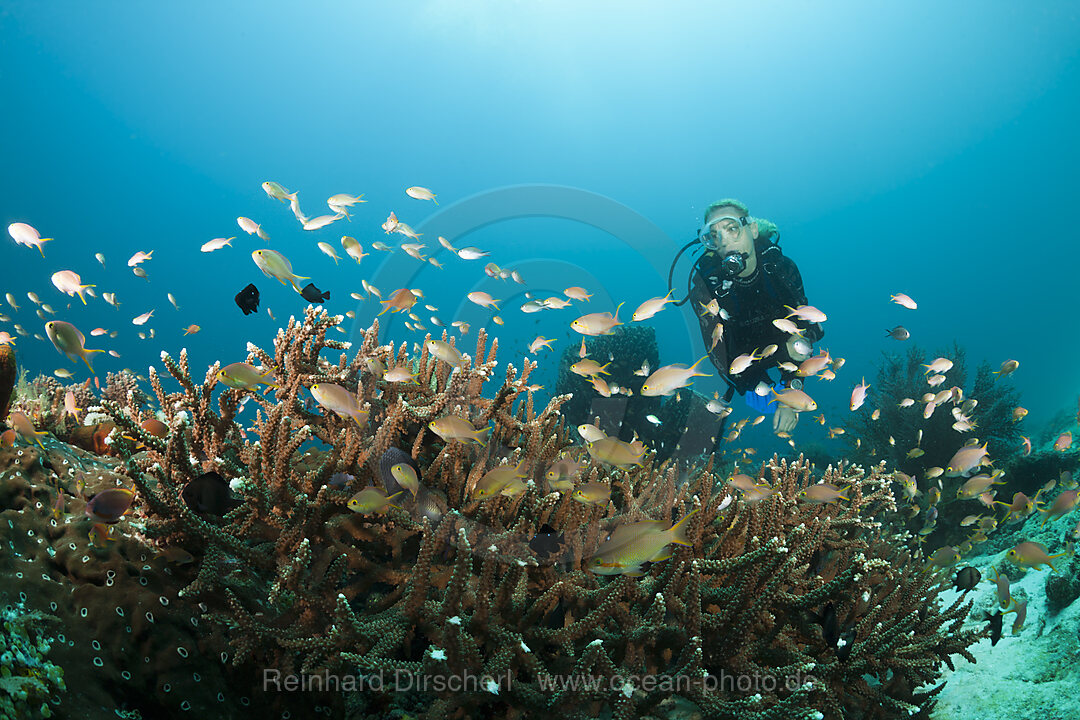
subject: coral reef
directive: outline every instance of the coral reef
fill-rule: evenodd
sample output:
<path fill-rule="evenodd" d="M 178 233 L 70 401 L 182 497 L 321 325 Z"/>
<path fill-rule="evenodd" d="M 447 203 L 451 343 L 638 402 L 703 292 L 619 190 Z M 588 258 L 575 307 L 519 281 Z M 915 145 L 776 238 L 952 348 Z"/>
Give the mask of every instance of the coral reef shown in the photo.
<path fill-rule="evenodd" d="M 924 349 L 913 344 L 905 356 L 885 353 L 875 379 L 871 382 L 864 408 L 851 416 L 847 424 L 845 437 L 850 445 L 848 456 L 860 462 L 887 460 L 890 466 L 916 476 L 929 467 L 944 467 L 954 452 L 973 435 L 986 442 L 991 456 L 1003 460 L 1019 455 L 1023 422 L 1012 422 L 1012 411 L 1019 403 L 1019 395 L 1010 381 L 996 378 L 988 365 L 982 363 L 977 370 L 974 382 L 968 387 L 965 350 L 958 345 L 940 355 L 954 362 L 941 386 L 931 387 L 927 381 L 929 374 L 925 367 L 931 361 Z M 943 406 L 935 409 L 929 418 L 924 417 L 925 395 L 936 393 L 948 387 L 960 387 L 964 400 L 976 400 L 977 404 L 968 415 L 975 421 L 972 431 L 959 431 L 953 427 L 956 417 Z M 922 454 L 909 458 L 910 450 L 920 448 Z M 874 409 L 881 410 L 877 420 L 871 417 Z M 904 405 L 904 399 L 914 400 L 914 404 Z"/>
<path fill-rule="evenodd" d="M 977 367 L 974 382 L 969 383 L 963 348 L 957 345 L 939 356 L 950 359 L 954 365 L 943 373 L 945 379 L 935 387 L 928 384 L 930 359 L 920 346 L 911 346 L 905 356 L 885 354 L 875 380 L 871 383 L 864 406 L 848 418 L 844 437 L 849 445 L 848 456 L 860 463 L 884 459 L 891 466 L 915 478 L 919 492 L 917 499 L 904 502 L 908 527 L 913 531 L 923 527 L 934 532 L 925 535 L 928 546 L 962 545 L 970 532 L 959 524 L 960 519 L 981 509 L 975 499 L 958 500 L 957 491 L 966 478 L 943 472 L 956 451 L 969 442 L 985 443 L 996 468 L 1008 469 L 1026 461 L 1021 455 L 1023 420 L 1015 421 L 1012 414 L 1019 402 L 1019 395 L 1009 380 L 997 377 L 985 363 Z M 1021 487 L 1012 481 L 1012 473 L 1007 471 L 1003 478 L 1011 483 L 999 490 L 999 496 L 1008 498 Z M 926 519 L 931 507 L 937 515 L 936 531 L 934 521 Z M 931 499 L 931 493 L 940 491 L 940 501 Z M 951 396 L 941 400 L 940 395 L 951 391 Z M 935 394 L 939 396 L 933 407 L 929 407 Z M 962 426 L 966 418 L 971 427 Z M 903 525 L 903 518 L 893 518 Z"/>
<path fill-rule="evenodd" d="M 1058 613 L 1080 597 L 1080 558 L 1073 556 L 1068 563 L 1064 563 L 1059 574 L 1052 574 L 1046 579 L 1045 590 L 1046 601 L 1048 611 L 1052 613 Z"/>
<path fill-rule="evenodd" d="M 17 359 L 14 347 L 9 344 L 2 344 L 0 348 L 0 422 L 4 421 L 7 416 L 18 375 Z"/>
<path fill-rule="evenodd" d="M 18 604 L 5 606 L 0 612 L 0 717 L 30 720 L 54 716 L 50 700 L 54 693 L 66 691 L 63 670 L 46 658 L 55 639 L 46 635 L 44 627 L 57 619 L 38 611 L 28 610 L 22 600 Z"/>
<path fill-rule="evenodd" d="M 669 397 L 648 397 L 640 392 L 647 375 L 635 374 L 645 362 L 652 371 L 660 366 L 660 358 L 654 328 L 647 326 L 622 326 L 615 327 L 611 334 L 585 338 L 587 357 L 607 367 L 603 379 L 611 385 L 627 390 L 630 394 L 614 394 L 610 397 L 601 396 L 587 379 L 572 372 L 569 367 L 579 361 L 579 345 L 566 348 L 560 357 L 555 395 L 571 395 L 560 411 L 571 427 L 584 423 L 594 423 L 607 434 L 629 442 L 636 436 L 656 452 L 659 462 L 674 457 L 685 459 L 694 458 L 712 451 L 721 427 L 721 421 L 706 409 L 707 399 L 688 387 Z M 651 414 L 660 422 L 654 423 L 646 418 Z"/>
<path fill-rule="evenodd" d="M 94 521 L 85 514 L 86 499 L 125 480 L 117 471 L 116 459 L 99 457 L 48 438 L 45 450 L 35 447 L 0 448 L 0 522 L 5 528 L 4 552 L 0 554 L 0 603 L 14 605 L 22 601 L 56 619 L 55 638 L 48 659 L 65 670 L 66 692 L 50 691 L 54 717 L 77 717 L 93 720 L 112 718 L 123 712 L 140 710 L 148 717 L 165 717 L 188 710 L 212 717 L 237 717 L 248 703 L 248 686 L 226 675 L 231 668 L 219 656 L 226 646 L 201 619 L 202 610 L 179 599 L 176 591 L 190 580 L 194 569 L 189 560 L 166 548 L 150 546 L 140 534 L 137 520 L 124 519 L 93 538 Z"/>
<path fill-rule="evenodd" d="M 237 670 L 265 667 L 316 677 L 322 672 L 482 678 L 476 687 L 416 686 L 409 694 L 375 690 L 344 695 L 350 717 L 383 717 L 405 711 L 428 717 L 593 717 L 609 711 L 616 718 L 662 716 L 676 699 L 713 718 L 928 717 L 942 664 L 966 652 L 980 632 L 959 629 L 971 606 L 962 597 L 943 608 L 936 581 L 877 518 L 896 509 L 883 465 L 829 467 L 819 479 L 804 460 L 766 462 L 758 472 L 777 492 L 756 504 L 734 498 L 709 464 L 681 482 L 676 468 L 648 452 L 638 466 L 623 468 L 593 459 L 576 480 L 609 487 L 609 501 L 580 503 L 567 492 L 549 492 L 542 478 L 555 460 L 573 447 L 560 408 L 570 399 L 562 394 L 537 413 L 526 384 L 534 365 L 526 360 L 520 375 L 512 364 L 491 398 L 480 393 L 498 365 L 482 331 L 474 354 L 455 369 L 427 353 L 410 359 L 405 346 L 379 345 L 377 322 L 366 332 L 358 353 L 330 362 L 319 353 L 349 347 L 325 336 L 342 319 L 312 307 L 276 335 L 272 355 L 250 344 L 248 361 L 276 369 L 273 396 L 231 388 L 214 395 L 219 366 L 210 367 L 201 383 L 192 380 L 186 356 L 161 358 L 180 390 L 170 393 L 153 367 L 149 378 L 170 432 L 159 438 L 140 427 L 139 407 L 112 400 L 101 401 L 118 429 L 111 442 L 122 458 L 117 480 L 138 490 L 139 507 L 128 523 L 142 542 L 186 552 L 194 559 L 178 593 L 185 608 L 197 606 L 231 649 L 224 655 Z M 685 515 L 688 544 L 648 565 L 642 577 L 593 575 L 586 566 L 604 537 L 622 523 L 649 519 L 667 524 Z M 413 459 L 424 489 L 445 498 L 446 510 L 428 514 L 406 504 L 381 516 L 350 511 L 349 498 L 364 486 L 388 484 L 378 461 L 395 447 Z M 334 383 L 354 392 L 363 420 L 315 410 L 300 393 L 317 383 Z M 210 471 L 225 477 L 238 497 L 214 513 L 191 503 L 186 489 Z M 503 464 L 520 468 L 527 480 L 520 491 L 477 500 L 474 488 L 486 472 Z M 451 413 L 490 433 L 485 444 L 443 440 L 429 425 Z M 848 488 L 850 500 L 820 504 L 799 501 L 799 493 L 820 479 Z M 383 366 L 411 367 L 417 382 L 394 383 L 381 379 Z M 545 524 L 560 533 L 556 550 L 542 554 L 533 547 Z M 264 693 L 251 702 L 276 707 L 283 694 Z M 256 408 L 251 428 L 237 421 L 248 402 Z M 634 681 L 644 677 L 668 679 L 656 686 Z M 342 487 L 339 472 L 353 477 Z"/>

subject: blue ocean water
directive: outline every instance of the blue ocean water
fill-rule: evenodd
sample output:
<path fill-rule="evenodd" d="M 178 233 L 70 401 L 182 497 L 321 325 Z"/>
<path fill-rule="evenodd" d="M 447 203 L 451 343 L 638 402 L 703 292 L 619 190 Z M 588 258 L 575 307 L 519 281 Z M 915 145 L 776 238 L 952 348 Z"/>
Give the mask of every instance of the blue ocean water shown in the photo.
<path fill-rule="evenodd" d="M 220 7 L 202 14 L 159 7 L 5 4 L 2 14 L 5 163 L 0 183 L 4 225 L 23 220 L 52 238 L 45 256 L 7 242 L 4 265 L 19 268 L 3 284 L 20 299 L 33 290 L 77 325 L 122 330 L 111 346 L 122 358 L 97 357 L 100 369 L 146 368 L 162 349 L 189 347 L 195 366 L 243 355 L 246 339 L 268 338 L 276 323 L 238 314 L 230 299 L 246 283 L 259 280 L 265 305 L 284 318 L 304 305 L 296 294 L 262 277 L 248 257 L 258 240 L 240 233 L 232 248 L 202 255 L 202 242 L 236 234 L 239 214 L 260 221 L 297 270 L 333 292 L 332 310 L 351 308 L 348 296 L 387 259 L 375 251 L 359 268 L 347 259 L 336 267 L 314 245 L 349 232 L 369 246 L 390 210 L 434 240 L 438 212 L 478 194 L 516 185 L 551 184 L 597 193 L 644 217 L 670 239 L 644 252 L 579 220 L 507 219 L 459 242 L 483 247 L 502 268 L 538 258 L 573 268 L 627 308 L 666 291 L 667 260 L 699 229 L 703 207 L 719 197 L 737 197 L 781 228 L 782 246 L 801 268 L 809 301 L 829 314 L 824 346 L 847 359 L 851 385 L 893 344 L 882 330 L 903 322 L 927 349 L 964 344 L 972 361 L 1020 360 L 1015 380 L 1034 422 L 1074 406 L 1080 383 L 1071 359 L 1080 347 L 1066 320 L 1078 253 L 1068 230 L 1076 184 L 1072 122 L 1077 104 L 1077 25 L 1072 4 L 953 6 L 830 4 L 680 4 L 669 10 L 600 3 L 584 9 L 560 4 L 433 2 L 402 9 L 326 3 Z M 259 187 L 267 179 L 299 192 L 306 213 L 319 214 L 331 193 L 365 193 L 353 220 L 308 233 Z M 118 311 L 98 301 L 70 306 L 47 282 L 56 269 L 73 269 L 123 303 Z M 452 260 L 444 271 L 426 267 L 416 281 L 438 283 L 457 302 L 480 276 L 480 264 Z M 65 363 L 48 343 L 23 341 L 18 348 L 25 363 L 46 372 Z M 691 362 L 702 355 L 701 339 L 672 330 L 672 361 Z M 136 251 L 153 249 L 149 282 L 133 276 L 123 262 Z M 130 318 L 155 308 L 156 341 L 139 342 Z M 524 275 L 530 286 L 562 290 L 563 275 Z M 412 184 L 434 189 L 440 206 L 404 196 Z M 892 292 L 906 292 L 920 303 L 914 314 L 888 302 Z M 507 328 L 529 336 L 532 319 L 506 312 Z M 181 340 L 182 327 L 200 324 L 201 334 Z M 681 291 L 689 266 L 684 260 L 675 275 Z M 831 401 L 839 405 L 850 386 L 846 381 Z"/>
<path fill-rule="evenodd" d="M 780 227 L 782 249 L 800 268 L 809 303 L 828 313 L 822 346 L 847 363 L 833 383 L 815 381 L 813 395 L 830 422 L 846 412 L 852 386 L 875 375 L 883 353 L 907 349 L 884 332 L 901 323 L 932 357 L 960 344 L 970 365 L 1019 360 L 1014 376 L 1032 436 L 1062 413 L 1076 414 L 1080 384 L 1080 338 L 1072 322 L 1080 254 L 1073 223 L 1080 184 L 1075 122 L 1080 106 L 1080 21 L 1075 3 L 695 3 L 437 2 L 402 5 L 328 2 L 192 5 L 6 2 L 0 8 L 1 158 L 0 225 L 27 222 L 51 239 L 40 253 L 0 240 L 1 291 L 18 299 L 18 312 L 2 303 L 22 366 L 34 373 L 69 368 L 78 382 L 91 376 L 48 343 L 28 291 L 87 334 L 89 347 L 116 350 L 91 358 L 98 375 L 128 367 L 137 373 L 186 347 L 194 370 L 244 360 L 248 341 L 268 348 L 279 325 L 308 305 L 295 291 L 261 274 L 249 255 L 261 246 L 277 250 L 332 298 L 326 308 L 357 315 L 344 325 L 354 341 L 382 308 L 375 300 L 355 300 L 363 278 L 384 291 L 419 286 L 437 310 L 417 313 L 436 335 L 429 317 L 468 321 L 474 329 L 458 346 L 471 352 L 476 327 L 500 337 L 500 360 L 517 364 L 536 335 L 556 339 L 533 377 L 550 392 L 556 384 L 558 354 L 581 340 L 568 326 L 581 307 L 524 315 L 525 292 L 543 299 L 578 284 L 594 294 L 588 311 L 620 310 L 625 322 L 639 302 L 666 294 L 669 263 L 695 237 L 709 202 L 731 196 Z M 706 353 L 691 308 L 667 309 L 653 319 L 663 363 L 692 363 Z M 350 219 L 305 232 L 287 207 L 260 188 L 269 179 L 297 192 L 307 215 L 326 214 L 325 198 L 337 193 L 364 194 Z M 401 243 L 379 227 L 391 212 L 417 230 L 441 268 L 371 249 L 372 242 Z M 98 292 L 85 306 L 50 285 L 52 272 L 73 269 Z M 262 292 L 259 315 L 243 316 L 232 299 L 249 282 Z M 383 340 L 422 341 L 398 316 L 384 316 Z M 464 261 L 438 246 L 437 237 L 490 252 L 483 260 Z M 497 297 L 504 326 L 464 297 L 477 289 Z M 254 218 L 272 237 L 268 245 L 238 230 L 236 216 Z M 342 234 L 355 236 L 369 254 L 358 266 L 340 247 Z M 487 261 L 521 272 L 525 285 L 484 275 Z M 685 255 L 674 272 L 675 298 L 683 298 L 691 260 Z M 153 250 L 142 280 L 125 263 L 134 252 Z M 826 428 L 804 419 L 799 440 L 823 441 Z M 753 441 L 764 453 L 784 446 L 763 427 Z M 410 185 L 432 188 L 439 204 L 406 196 Z M 231 247 L 202 254 L 203 242 L 236 235 Z M 715 375 L 693 385 L 707 396 L 725 386 Z M 917 311 L 889 302 L 898 291 L 917 299 Z M 330 243 L 342 258 L 336 263 L 319 251 L 316 242 Z M 118 338 L 88 336 L 95 327 L 119 331 Z M 131 319 L 153 309 L 153 320 L 140 328 Z M 103 291 L 116 293 L 118 310 L 100 299 Z"/>

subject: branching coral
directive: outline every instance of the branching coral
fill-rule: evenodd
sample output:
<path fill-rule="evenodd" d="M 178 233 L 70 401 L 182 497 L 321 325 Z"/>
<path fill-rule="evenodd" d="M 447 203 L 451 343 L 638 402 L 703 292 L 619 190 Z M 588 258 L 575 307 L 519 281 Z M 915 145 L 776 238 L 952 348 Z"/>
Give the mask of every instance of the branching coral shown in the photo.
<path fill-rule="evenodd" d="M 1010 381 L 997 378 L 985 363 L 978 368 L 974 382 L 969 384 L 964 349 L 958 345 L 942 355 L 952 361 L 952 367 L 943 373 L 946 379 L 939 385 L 931 386 L 927 381 L 932 374 L 926 367 L 931 360 L 923 349 L 912 345 L 905 356 L 886 354 L 875 379 L 871 382 L 864 407 L 852 416 L 847 425 L 846 440 L 858 447 L 851 447 L 850 456 L 864 462 L 887 460 L 891 466 L 914 475 L 929 467 L 944 467 L 955 451 L 973 435 L 988 443 L 988 451 L 992 457 L 1002 459 L 1017 454 L 1021 447 L 1020 432 L 1022 425 L 1013 421 L 1012 412 L 1018 405 L 1019 395 Z M 957 418 L 951 411 L 952 407 L 961 408 L 962 402 L 943 404 L 934 408 L 929 418 L 924 417 L 927 393 L 933 395 L 952 387 L 961 388 L 963 401 L 977 401 L 973 409 L 965 414 L 973 421 L 971 430 L 954 430 Z M 881 411 L 877 420 L 872 417 L 874 409 Z"/>
<path fill-rule="evenodd" d="M 354 716 L 381 717 L 408 700 L 427 717 L 503 716 L 636 717 L 652 713 L 677 694 L 712 718 L 923 717 L 933 705 L 939 669 L 978 637 L 959 628 L 971 606 L 962 599 L 943 609 L 935 582 L 877 520 L 896 506 L 881 467 L 830 466 L 822 479 L 849 488 L 850 501 L 822 504 L 799 502 L 799 493 L 817 480 L 806 461 L 770 461 L 759 472 L 778 492 L 755 504 L 733 499 L 710 464 L 684 483 L 675 467 L 647 453 L 641 465 L 626 470 L 593 460 L 577 480 L 610 486 L 610 502 L 586 504 L 547 489 L 542 474 L 572 443 L 559 410 L 568 397 L 559 395 L 537 413 L 526 385 L 534 365 L 526 360 L 520 375 L 512 364 L 491 398 L 480 392 L 496 372 L 496 344 L 479 332 L 475 353 L 456 369 L 423 351 L 411 359 L 405 346 L 379 345 L 377 323 L 366 332 L 357 353 L 329 362 L 319 353 L 348 347 L 325 336 L 341 319 L 311 307 L 277 334 L 272 354 L 250 345 L 248 361 L 275 369 L 273 397 L 228 388 L 214 397 L 218 366 L 212 366 L 201 383 L 192 380 L 185 353 L 162 361 L 181 389 L 169 393 L 153 368 L 149 377 L 171 432 L 163 439 L 143 431 L 134 413 L 107 399 L 104 405 L 122 431 L 113 438 L 140 498 L 144 534 L 151 542 L 189 549 L 199 564 L 182 596 L 201 605 L 226 633 L 236 665 L 252 661 L 289 673 L 360 672 L 366 677 L 481 678 L 475 687 L 426 684 L 410 693 L 366 692 L 346 696 Z M 619 524 L 646 519 L 669 523 L 692 512 L 686 527 L 690 544 L 647 566 L 643 577 L 600 577 L 585 569 L 600 542 Z M 432 517 L 405 506 L 382 516 L 354 514 L 345 504 L 363 486 L 384 484 L 378 460 L 393 447 L 414 458 L 424 487 L 445 495 L 447 510 Z M 210 470 L 229 478 L 242 502 L 223 518 L 196 511 L 183 500 L 184 485 Z M 333 383 L 355 392 L 367 424 L 311 410 L 302 393 L 314 383 Z M 528 480 L 524 491 L 477 500 L 472 490 L 487 471 L 503 463 L 523 468 Z M 492 430 L 485 445 L 444 440 L 428 424 L 450 413 Z M 545 523 L 561 534 L 556 550 L 540 553 L 533 543 Z M 393 383 L 380 378 L 384 367 L 411 367 L 416 383 Z M 237 421 L 245 401 L 259 406 L 250 430 Z M 356 476 L 349 488 L 328 482 L 337 471 Z"/>

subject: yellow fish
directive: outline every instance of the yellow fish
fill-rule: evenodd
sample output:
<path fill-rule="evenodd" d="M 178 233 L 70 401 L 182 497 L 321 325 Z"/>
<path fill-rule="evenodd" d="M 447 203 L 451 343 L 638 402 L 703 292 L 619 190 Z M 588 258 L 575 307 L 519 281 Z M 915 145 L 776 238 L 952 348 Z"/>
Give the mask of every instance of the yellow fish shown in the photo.
<path fill-rule="evenodd" d="M 589 561 L 588 569 L 596 574 L 609 575 L 623 574 L 634 576 L 643 574 L 640 567 L 646 562 L 656 562 L 670 557 L 671 553 L 666 550 L 667 546 L 672 543 L 687 546 L 692 544 L 685 534 L 687 520 L 699 510 L 694 509 L 665 531 L 662 523 L 654 521 L 644 521 L 617 528 L 608 539 L 599 546 L 596 552 Z"/>
<path fill-rule="evenodd" d="M 584 504 L 602 506 L 606 505 L 610 497 L 610 486 L 602 483 L 590 482 L 579 486 L 573 491 L 572 495 L 573 499 Z"/>
<path fill-rule="evenodd" d="M 66 355 L 70 361 L 77 357 L 81 358 L 93 374 L 93 370 L 87 357 L 90 353 L 99 353 L 105 351 L 100 349 L 85 349 L 85 336 L 71 323 L 53 320 L 45 323 L 46 333 L 58 351 Z"/>
<path fill-rule="evenodd" d="M 644 447 L 635 447 L 628 443 L 621 441 L 616 438 L 605 436 L 594 441 L 586 442 L 586 447 L 590 455 L 594 458 L 608 464 L 619 466 L 641 465 L 641 461 L 644 454 Z"/>
<path fill-rule="evenodd" d="M 526 477 L 524 470 L 524 461 L 516 466 L 503 465 L 489 470 L 476 484 L 473 491 L 473 496 L 479 499 L 502 493 L 517 480 Z"/>
<path fill-rule="evenodd" d="M 448 415 L 429 422 L 428 427 L 445 441 L 449 442 L 455 440 L 465 442 L 472 441 L 482 446 L 486 445 L 483 435 L 489 430 L 490 426 L 479 430 L 475 429 L 471 422 L 459 416 L 453 415 Z"/>
<path fill-rule="evenodd" d="M 290 261 L 282 254 L 270 249 L 260 249 L 252 252 L 252 257 L 256 265 L 268 277 L 276 278 L 283 284 L 290 283 L 299 294 L 301 290 L 295 280 L 310 279 L 309 277 L 295 275 Z"/>
<path fill-rule="evenodd" d="M 389 507 L 401 508 L 390 502 L 405 491 L 400 491 L 388 497 L 383 489 L 372 487 L 368 487 L 355 494 L 347 503 L 347 507 L 354 512 L 362 514 L 375 514 L 383 515 Z"/>
<path fill-rule="evenodd" d="M 261 373 L 249 364 L 245 362 L 236 362 L 226 366 L 217 372 L 217 379 L 228 387 L 235 389 L 251 389 L 261 384 L 265 384 L 271 387 L 280 387 L 274 382 L 265 380 L 273 375 L 272 369 Z"/>

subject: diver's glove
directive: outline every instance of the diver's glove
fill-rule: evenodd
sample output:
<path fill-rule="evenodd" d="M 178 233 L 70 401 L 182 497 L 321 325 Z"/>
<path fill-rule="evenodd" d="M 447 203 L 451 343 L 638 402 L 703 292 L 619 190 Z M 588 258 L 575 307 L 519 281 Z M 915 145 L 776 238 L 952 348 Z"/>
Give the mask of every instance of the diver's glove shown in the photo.
<path fill-rule="evenodd" d="M 773 394 L 771 390 L 766 396 L 761 396 L 752 390 L 744 394 L 745 403 L 752 409 L 763 414 L 770 414 L 774 412 L 777 406 L 773 399 Z M 782 389 L 782 384 L 776 386 L 778 389 Z"/>

